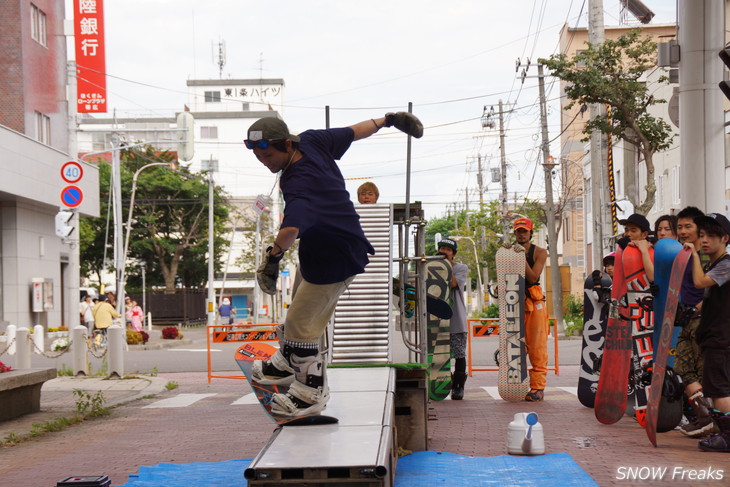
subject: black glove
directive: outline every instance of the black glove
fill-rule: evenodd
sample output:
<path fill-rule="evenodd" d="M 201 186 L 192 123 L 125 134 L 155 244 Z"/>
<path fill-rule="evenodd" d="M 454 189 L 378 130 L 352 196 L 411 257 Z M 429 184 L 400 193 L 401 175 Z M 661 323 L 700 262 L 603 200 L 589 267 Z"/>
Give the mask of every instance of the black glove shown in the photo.
<path fill-rule="evenodd" d="M 387 113 L 385 116 L 385 127 L 394 127 L 407 134 L 416 138 L 422 137 L 423 133 L 423 126 L 419 119 L 413 114 L 406 112 L 398 112 L 394 113 Z"/>
<path fill-rule="evenodd" d="M 280 254 L 272 254 L 271 252 L 274 247 L 270 246 L 267 249 L 264 261 L 257 270 L 256 275 L 260 288 L 265 294 L 274 295 L 276 292 L 276 285 L 279 274 L 279 264 L 284 254 L 283 250 Z"/>

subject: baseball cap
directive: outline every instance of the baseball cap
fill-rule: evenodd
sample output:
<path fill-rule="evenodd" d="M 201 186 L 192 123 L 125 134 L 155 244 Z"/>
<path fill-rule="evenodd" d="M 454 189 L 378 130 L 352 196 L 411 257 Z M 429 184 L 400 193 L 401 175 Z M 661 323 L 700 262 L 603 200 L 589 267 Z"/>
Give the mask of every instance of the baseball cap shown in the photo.
<path fill-rule="evenodd" d="M 528 230 L 532 230 L 533 228 L 533 223 L 530 219 L 526 218 L 522 217 L 524 218 L 518 218 L 518 219 L 514 221 L 513 228 L 515 230 L 522 228 Z"/>
<path fill-rule="evenodd" d="M 452 249 L 456 255 L 458 250 L 458 246 L 456 241 L 452 239 L 446 238 L 444 238 L 439 241 L 437 245 L 437 249 L 442 247 L 446 247 Z"/>
<path fill-rule="evenodd" d="M 718 225 L 730 236 L 730 222 L 724 215 L 717 213 L 710 213 L 705 215 L 694 218 L 694 221 L 698 226 L 703 224 L 712 223 Z"/>
<path fill-rule="evenodd" d="M 629 215 L 629 217 L 625 219 L 619 220 L 619 223 L 624 226 L 628 224 L 633 224 L 639 227 L 642 232 L 649 232 L 651 228 L 648 220 L 642 215 L 636 213 Z"/>
<path fill-rule="evenodd" d="M 258 120 L 251 125 L 248 130 L 248 139 L 252 141 L 265 140 L 272 140 L 289 139 L 295 142 L 300 142 L 300 137 L 290 133 L 288 127 L 284 121 L 280 119 L 272 117 L 266 117 Z"/>

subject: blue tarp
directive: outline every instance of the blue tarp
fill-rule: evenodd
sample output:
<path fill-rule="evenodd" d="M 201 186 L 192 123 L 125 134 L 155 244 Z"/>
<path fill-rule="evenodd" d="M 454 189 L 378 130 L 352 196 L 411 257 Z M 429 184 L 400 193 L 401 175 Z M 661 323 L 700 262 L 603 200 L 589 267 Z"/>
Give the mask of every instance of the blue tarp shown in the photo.
<path fill-rule="evenodd" d="M 557 453 L 531 457 L 514 456 L 480 457 L 471 457 L 441 452 L 426 451 L 413 453 L 398 460 L 395 487 L 422 487 L 443 486 L 447 487 L 496 486 L 506 487 L 517 486 L 564 487 L 574 486 L 578 487 L 597 486 L 590 476 L 565 453 Z M 152 466 L 142 466 L 137 475 L 130 475 L 128 482 L 120 487 L 229 487 L 247 485 L 242 474 L 252 459 L 242 459 L 216 462 L 178 464 L 163 463 Z"/>

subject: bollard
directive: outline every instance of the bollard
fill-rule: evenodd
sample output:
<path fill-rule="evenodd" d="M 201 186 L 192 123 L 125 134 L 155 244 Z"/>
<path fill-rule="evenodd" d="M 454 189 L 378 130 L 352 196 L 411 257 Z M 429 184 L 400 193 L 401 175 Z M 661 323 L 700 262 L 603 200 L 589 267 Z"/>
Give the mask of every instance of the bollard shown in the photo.
<path fill-rule="evenodd" d="M 32 340 L 35 345 L 33 348 L 33 352 L 37 354 L 41 354 L 45 349 L 45 333 L 44 329 L 42 325 L 36 324 L 33 329 L 34 331 L 32 338 Z"/>
<path fill-rule="evenodd" d="M 72 328 L 70 335 L 73 370 L 74 376 L 83 375 L 89 376 L 87 355 L 88 351 L 86 336 L 88 332 L 87 328 L 81 325 Z"/>
<path fill-rule="evenodd" d="M 30 333 L 29 328 L 22 327 L 17 329 L 16 341 L 17 349 L 17 356 L 16 369 L 20 370 L 31 368 L 31 345 L 29 337 Z"/>
<path fill-rule="evenodd" d="M 6 331 L 7 341 L 10 345 L 8 347 L 7 353 L 10 355 L 15 355 L 17 349 L 15 342 L 17 335 L 17 329 L 16 325 L 8 325 Z"/>
<path fill-rule="evenodd" d="M 123 365 L 124 361 L 124 348 L 126 344 L 126 331 L 123 327 L 116 325 L 112 325 L 107 329 L 108 336 L 109 372 L 109 376 L 117 375 L 120 378 L 124 376 L 124 369 Z"/>

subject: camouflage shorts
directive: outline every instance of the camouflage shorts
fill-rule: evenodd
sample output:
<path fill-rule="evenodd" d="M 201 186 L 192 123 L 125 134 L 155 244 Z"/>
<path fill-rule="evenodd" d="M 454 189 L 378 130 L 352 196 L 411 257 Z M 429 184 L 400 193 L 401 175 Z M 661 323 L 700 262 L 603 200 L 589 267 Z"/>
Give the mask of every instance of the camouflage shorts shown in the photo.
<path fill-rule="evenodd" d="M 701 382 L 703 367 L 701 352 L 700 348 L 696 340 L 696 332 L 701 319 L 697 317 L 692 319 L 681 331 L 679 335 L 675 352 L 675 370 L 682 378 L 685 384 L 689 384 L 695 382 Z"/>
<path fill-rule="evenodd" d="M 461 333 L 452 333 L 450 336 L 450 341 L 452 357 L 456 359 L 462 358 L 466 358 L 467 336 L 467 332 Z"/>

